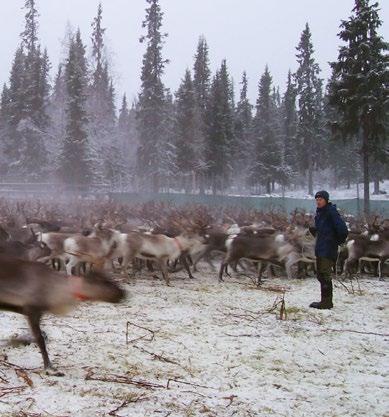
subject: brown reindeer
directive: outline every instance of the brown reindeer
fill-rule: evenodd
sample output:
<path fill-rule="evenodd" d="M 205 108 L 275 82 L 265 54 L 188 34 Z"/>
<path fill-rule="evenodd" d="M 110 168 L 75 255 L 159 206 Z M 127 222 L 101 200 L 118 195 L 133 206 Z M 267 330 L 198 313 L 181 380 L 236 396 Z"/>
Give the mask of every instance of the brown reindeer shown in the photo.
<path fill-rule="evenodd" d="M 153 261 L 157 263 L 161 271 L 166 284 L 170 286 L 170 280 L 167 265 L 167 261 L 174 261 L 180 258 L 184 261 L 183 255 L 188 253 L 192 247 L 201 243 L 203 238 L 197 233 L 193 232 L 184 232 L 172 238 L 162 234 L 150 234 L 135 232 L 127 234 L 122 234 L 117 248 L 117 252 L 123 259 L 122 268 L 122 272 L 126 272 L 130 262 L 137 258 Z"/>
<path fill-rule="evenodd" d="M 33 335 L 38 345 L 42 355 L 45 369 L 52 368 L 48 355 L 45 342 L 40 327 L 41 316 L 46 313 L 63 314 L 83 300 L 96 301 L 103 301 L 113 303 L 118 303 L 124 298 L 125 292 L 117 284 L 101 273 L 91 272 L 85 277 L 67 277 L 51 269 L 43 264 L 0 256 L 0 310 L 9 311 L 25 315 L 28 321 Z"/>
<path fill-rule="evenodd" d="M 103 228 L 102 225 L 98 224 L 90 235 L 86 236 L 80 235 L 71 236 L 64 240 L 63 246 L 64 248 L 64 252 L 68 260 L 66 267 L 68 275 L 72 275 L 72 269 L 77 266 L 80 262 L 86 262 L 98 269 L 103 269 L 105 265 L 113 259 L 120 235 L 120 232 L 110 229 Z"/>

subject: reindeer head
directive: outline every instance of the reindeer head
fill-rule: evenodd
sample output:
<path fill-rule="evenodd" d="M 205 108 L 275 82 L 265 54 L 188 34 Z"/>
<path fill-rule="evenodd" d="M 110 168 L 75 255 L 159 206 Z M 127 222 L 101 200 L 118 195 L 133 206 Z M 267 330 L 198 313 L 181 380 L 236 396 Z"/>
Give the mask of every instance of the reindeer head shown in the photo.
<path fill-rule="evenodd" d="M 110 277 L 103 273 L 98 271 L 90 271 L 86 276 L 82 278 L 81 288 L 80 289 L 83 295 L 88 299 L 94 301 L 103 301 L 113 303 L 118 303 L 124 299 L 126 294 L 124 290 L 119 286 L 119 284 L 112 280 Z"/>

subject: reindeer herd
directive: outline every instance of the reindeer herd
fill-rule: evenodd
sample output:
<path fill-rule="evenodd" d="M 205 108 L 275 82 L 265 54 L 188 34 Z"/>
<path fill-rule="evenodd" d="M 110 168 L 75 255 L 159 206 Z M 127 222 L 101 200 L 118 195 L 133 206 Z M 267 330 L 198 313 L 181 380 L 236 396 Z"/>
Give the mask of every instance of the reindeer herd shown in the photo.
<path fill-rule="evenodd" d="M 144 268 L 154 273 L 156 269 L 161 273 L 166 285 L 170 285 L 172 273 L 185 269 L 191 280 L 198 271 L 199 262 L 206 262 L 214 269 L 214 259 L 221 256 L 218 280 L 223 281 L 230 268 L 236 272 L 241 271 L 254 276 L 257 286 L 261 284 L 264 271 L 270 277 L 276 274 L 303 277 L 315 270 L 315 238 L 310 235 L 308 228 L 313 222 L 312 215 L 295 211 L 290 217 L 277 213 L 233 208 L 215 209 L 202 206 L 175 207 L 167 203 L 149 203 L 138 205 L 122 205 L 110 202 L 98 203 L 75 202 L 72 206 L 58 206 L 51 203 L 31 202 L 7 202 L 3 200 L 0 204 L 0 309 L 25 314 L 41 352 L 45 368 L 51 367 L 40 325 L 41 316 L 47 312 L 60 314 L 84 300 L 118 303 L 126 295 L 119 282 L 128 280 Z M 367 222 L 345 215 L 349 230 L 348 242 L 340 248 L 335 272 L 350 277 L 356 272 L 378 274 L 381 280 L 386 275 L 385 263 L 389 256 L 389 220 L 376 217 Z"/>

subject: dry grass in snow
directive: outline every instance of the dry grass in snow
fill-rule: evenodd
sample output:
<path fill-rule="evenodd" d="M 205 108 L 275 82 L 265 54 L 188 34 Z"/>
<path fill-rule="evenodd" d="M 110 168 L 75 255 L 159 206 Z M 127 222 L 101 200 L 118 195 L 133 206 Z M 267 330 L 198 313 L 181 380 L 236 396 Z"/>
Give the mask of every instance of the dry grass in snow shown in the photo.
<path fill-rule="evenodd" d="M 215 275 L 204 267 L 195 280 L 184 279 L 183 273 L 176 273 L 169 288 L 163 282 L 144 275 L 127 284 L 129 298 L 122 305 L 84 304 L 67 317 L 46 316 L 42 326 L 47 334 L 49 353 L 54 364 L 65 373 L 64 377 L 47 376 L 42 369 L 41 357 L 35 345 L 14 347 L 7 344 L 7 338 L 27 332 L 27 326 L 23 317 L 0 311 L 0 416 L 67 416 L 75 417 L 114 416 L 149 417 L 186 416 L 327 416 L 385 416 L 389 412 L 388 313 L 388 284 L 372 277 L 360 280 L 361 292 L 357 290 L 352 293 L 350 283 L 336 284 L 333 311 L 318 311 L 307 308 L 310 302 L 318 299 L 319 285 L 315 279 L 297 280 L 276 279 L 265 282 L 258 290 L 247 277 L 233 276 L 220 286 Z M 285 311 L 279 319 L 284 288 Z"/>

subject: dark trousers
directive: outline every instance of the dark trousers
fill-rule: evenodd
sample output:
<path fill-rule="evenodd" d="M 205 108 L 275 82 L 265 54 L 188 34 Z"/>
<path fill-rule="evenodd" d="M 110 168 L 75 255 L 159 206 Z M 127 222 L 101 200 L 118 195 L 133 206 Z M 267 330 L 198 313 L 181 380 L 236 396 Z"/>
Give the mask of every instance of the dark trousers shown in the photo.
<path fill-rule="evenodd" d="M 329 258 L 321 257 L 317 257 L 316 259 L 317 275 L 317 279 L 321 282 L 326 282 L 331 281 L 331 276 L 334 264 L 335 264 L 334 260 L 333 260 Z"/>

